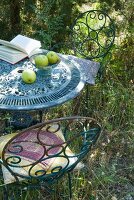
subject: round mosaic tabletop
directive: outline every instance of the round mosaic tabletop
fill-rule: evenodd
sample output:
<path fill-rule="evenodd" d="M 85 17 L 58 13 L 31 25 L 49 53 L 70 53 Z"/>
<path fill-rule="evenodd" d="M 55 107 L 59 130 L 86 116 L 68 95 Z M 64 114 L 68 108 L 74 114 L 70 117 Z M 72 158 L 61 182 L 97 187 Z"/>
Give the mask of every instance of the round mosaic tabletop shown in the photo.
<path fill-rule="evenodd" d="M 73 63 L 69 60 L 61 56 L 61 61 L 57 64 L 51 65 L 53 66 L 48 67 L 44 70 L 37 69 L 34 65 L 32 65 L 29 59 L 26 59 L 14 65 L 13 65 L 2 60 L 0 60 L 0 110 L 29 110 L 44 109 L 59 105 L 77 96 L 83 88 L 85 83 L 84 84 L 84 79 L 82 74 L 80 71 L 78 66 Z M 28 84 L 24 83 L 21 77 L 23 70 L 27 68 L 33 69 L 36 73 L 36 80 L 33 84 Z"/>

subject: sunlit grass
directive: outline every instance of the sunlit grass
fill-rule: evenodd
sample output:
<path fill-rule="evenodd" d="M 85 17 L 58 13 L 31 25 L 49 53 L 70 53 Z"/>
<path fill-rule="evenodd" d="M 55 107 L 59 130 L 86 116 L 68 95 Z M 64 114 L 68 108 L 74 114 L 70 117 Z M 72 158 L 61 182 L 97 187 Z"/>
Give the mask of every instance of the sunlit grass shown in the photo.
<path fill-rule="evenodd" d="M 78 112 L 79 115 L 87 115 L 96 118 L 102 125 L 102 133 L 97 144 L 95 146 L 89 153 L 89 154 L 84 161 L 86 167 L 80 171 L 74 172 L 72 174 L 72 186 L 73 196 L 72 200 L 126 200 L 130 196 L 129 200 L 134 199 L 134 187 L 133 185 L 134 179 L 133 175 L 134 171 L 134 161 L 133 157 L 134 153 L 134 137 L 133 133 L 134 127 L 134 120 L 133 116 L 134 110 L 133 95 L 134 97 L 132 75 L 134 70 L 123 66 L 132 62 L 132 46 L 124 50 L 124 48 L 117 49 L 114 47 L 112 55 L 113 56 L 110 64 L 106 66 L 104 75 L 102 79 L 97 80 L 95 86 L 90 86 L 89 93 L 89 107 L 87 111 L 85 104 L 85 90 L 83 90 L 81 96 L 79 104 L 80 108 Z M 17 193 L 13 196 L 15 200 L 49 200 L 69 200 L 68 193 L 68 185 L 67 176 L 65 176 L 56 186 L 54 193 L 47 193 L 44 186 L 41 190 L 37 189 L 29 190 L 23 190 L 18 196 Z M 69 116 L 73 115 L 74 107 L 76 102 L 73 100 L 63 105 L 50 109 L 48 113 L 44 113 L 44 120 L 51 119 L 56 117 Z M 0 200 L 2 200 L 2 183 L 0 183 Z M 118 45 L 121 45 L 120 38 L 116 38 Z M 10 189 L 10 194 L 13 194 Z M 90 9 L 87 6 L 86 9 Z M 124 39 L 124 34 L 122 39 Z"/>
<path fill-rule="evenodd" d="M 73 200 L 110 200 L 114 197 L 120 200 L 122 200 L 129 195 L 133 197 L 134 193 L 133 180 L 133 173 L 134 169 L 133 162 L 133 147 L 134 143 L 133 138 L 133 102 L 133 91 L 131 85 L 127 84 L 124 84 L 123 80 L 119 80 L 117 75 L 114 74 L 114 69 L 107 69 L 107 78 L 102 81 L 104 82 L 98 83 L 94 87 L 90 87 L 90 93 L 89 104 L 90 106 L 88 111 L 90 116 L 96 118 L 102 125 L 102 133 L 97 144 L 95 146 L 89 153 L 85 160 L 84 159 L 85 167 L 80 171 L 76 171 L 72 173 L 72 182 Z M 29 200 L 38 199 L 43 200 L 47 199 L 54 200 L 69 200 L 68 193 L 68 184 L 67 175 L 64 178 L 60 180 L 56 188 L 54 193 L 50 193 L 46 192 L 45 187 L 40 189 L 29 190 L 22 191 L 19 196 L 15 196 L 15 200 Z M 74 100 L 56 108 L 51 109 L 47 115 L 44 115 L 44 119 L 50 119 L 58 117 L 73 115 L 72 105 L 74 105 Z M 84 96 L 82 96 L 80 104 L 80 110 L 79 114 L 82 115 L 86 114 L 84 104 L 85 103 Z M 109 80 L 108 76 L 111 77 Z"/>

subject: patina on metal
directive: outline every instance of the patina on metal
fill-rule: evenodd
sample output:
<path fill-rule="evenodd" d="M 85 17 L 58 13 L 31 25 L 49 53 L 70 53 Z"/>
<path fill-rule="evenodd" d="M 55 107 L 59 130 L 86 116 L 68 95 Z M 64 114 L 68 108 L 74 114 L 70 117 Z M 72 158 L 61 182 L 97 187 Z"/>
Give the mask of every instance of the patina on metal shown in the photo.
<path fill-rule="evenodd" d="M 73 63 L 68 59 L 65 58 L 60 55 L 61 60 L 60 63 L 47 67 L 43 70 L 38 69 L 31 63 L 29 59 L 26 59 L 14 65 L 11 64 L 4 61 L 0 60 L 0 72 L 1 70 L 0 79 L 0 110 L 6 111 L 10 112 L 10 117 L 7 121 L 7 125 L 11 130 L 14 128 L 20 129 L 25 128 L 29 126 L 38 122 L 41 122 L 42 118 L 43 111 L 44 109 L 46 113 L 48 108 L 59 105 L 77 96 L 83 88 L 85 83 L 84 82 L 83 74 L 80 71 L 77 63 L 77 65 Z M 26 68 L 33 69 L 36 73 L 36 80 L 33 84 L 28 84 L 24 83 L 21 77 L 23 70 L 28 69 Z M 38 110 L 38 114 L 36 118 L 29 112 Z"/>
<path fill-rule="evenodd" d="M 90 60 L 102 57 L 105 57 L 111 48 L 114 42 L 115 34 L 115 29 L 114 24 L 112 20 L 107 13 L 104 12 L 100 10 L 91 10 L 80 14 L 76 19 L 72 25 L 71 30 L 73 48 L 76 55 L 81 57 L 81 56 L 85 58 Z"/>
<path fill-rule="evenodd" d="M 101 127 L 99 123 L 94 119 L 89 117 L 73 116 L 69 117 L 59 118 L 47 121 L 28 128 L 15 136 L 6 144 L 2 152 L 1 164 L 4 168 L 2 173 L 6 169 L 5 183 L 11 180 L 11 184 L 9 184 L 10 190 L 7 191 L 7 193 L 13 189 L 13 191 L 10 197 L 17 192 L 19 187 L 21 186 L 21 190 L 20 194 L 22 195 L 24 191 L 24 187 L 28 189 L 31 185 L 33 188 L 46 186 L 49 188 L 67 173 L 68 174 L 69 188 L 69 194 L 71 199 L 72 195 L 71 172 L 80 164 L 80 169 L 85 164 L 81 162 L 87 154 L 91 148 L 96 142 L 99 136 L 101 131 Z M 62 162 L 58 162 L 54 167 L 52 163 L 54 159 L 62 158 Z M 68 152 L 68 148 L 73 152 L 73 153 Z M 10 186 L 16 186 L 16 189 L 13 187 Z M 63 135 L 60 134 L 62 130 Z M 6 175 L 9 173 L 11 175 Z"/>
<path fill-rule="evenodd" d="M 45 70 L 39 70 L 33 66 L 29 60 L 25 60 L 15 65 L 12 65 L 4 61 L 0 60 L 0 72 L 1 70 L 0 79 L 0 109 L 3 110 L 9 110 L 7 111 L 13 110 L 18 111 L 16 110 L 22 111 L 27 110 L 46 109 L 63 103 L 77 96 L 84 86 L 84 80 L 81 73 L 77 66 L 68 60 L 64 58 L 62 58 L 61 62 L 52 66 L 53 67 Z M 22 71 L 27 68 L 33 69 L 36 73 L 37 78 L 34 84 L 27 84 L 22 81 L 21 77 Z M 57 77 L 53 78 L 52 76 L 52 72 L 56 67 L 61 72 L 56 72 L 55 76 L 59 76 L 57 81 Z"/>
<path fill-rule="evenodd" d="M 114 22 L 111 18 L 105 11 L 101 10 L 89 10 L 87 11 L 79 14 L 78 16 L 74 21 L 69 29 L 70 34 L 69 37 L 68 41 L 64 43 L 55 44 L 52 49 L 70 54 L 72 54 L 80 58 L 84 58 L 88 60 L 95 61 L 100 63 L 100 67 L 97 76 L 102 81 L 105 73 L 106 66 L 110 61 L 112 56 L 111 51 L 112 48 L 114 43 L 115 37 L 115 27 Z M 79 102 L 82 102 L 84 106 L 83 107 L 82 112 L 88 116 L 89 114 L 89 103 L 90 99 L 89 86 L 90 86 L 87 82 L 85 89 L 85 97 L 83 100 L 83 94 L 81 97 L 75 98 L 74 103 L 76 105 L 80 105 Z"/>
<path fill-rule="evenodd" d="M 101 10 L 90 10 L 80 14 L 75 20 L 71 27 L 71 39 L 72 49 L 74 50 L 74 54 L 79 57 L 80 57 L 94 61 L 96 61 L 100 63 L 100 67 L 98 73 L 98 78 L 102 81 L 105 73 L 105 69 L 108 62 L 110 62 L 111 57 L 111 53 L 110 51 L 114 43 L 115 37 L 115 26 L 113 21 L 107 13 Z M 83 110 L 86 115 L 88 116 L 89 112 L 88 113 L 89 107 L 90 96 L 89 93 L 89 86 L 87 83 L 86 87 L 85 98 L 84 103 L 85 101 L 85 106 Z M 76 100 L 76 104 L 77 104 L 77 98 Z M 81 100 L 79 99 L 78 99 L 79 102 Z"/>

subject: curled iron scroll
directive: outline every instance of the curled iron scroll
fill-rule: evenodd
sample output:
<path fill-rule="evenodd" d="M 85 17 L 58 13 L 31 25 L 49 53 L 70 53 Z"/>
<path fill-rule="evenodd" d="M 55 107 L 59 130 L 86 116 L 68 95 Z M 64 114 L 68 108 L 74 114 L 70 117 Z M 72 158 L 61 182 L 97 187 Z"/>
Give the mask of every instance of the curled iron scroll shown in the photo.
<path fill-rule="evenodd" d="M 6 167 L 15 178 L 16 180 L 21 177 L 22 178 L 35 178 L 48 180 L 52 181 L 52 179 L 58 178 L 62 176 L 65 172 L 74 169 L 75 167 L 80 161 L 88 152 L 92 144 L 96 140 L 100 133 L 100 125 L 96 124 L 96 120 L 94 126 L 93 124 L 91 118 L 81 117 L 80 119 L 78 116 L 73 118 L 73 117 L 55 119 L 45 123 L 38 124 L 27 129 L 12 138 L 5 146 L 2 153 L 2 158 L 4 166 Z M 62 138 L 64 137 L 59 138 L 53 133 L 60 134 L 57 132 L 62 130 L 63 134 L 69 137 L 66 141 Z M 78 151 L 73 151 L 75 152 L 70 154 L 70 149 L 68 152 L 68 148 L 76 147 L 77 147 Z M 62 163 L 58 160 L 54 166 L 53 164 L 53 159 L 57 159 L 62 157 Z M 90 124 L 93 126 L 97 127 L 98 128 L 91 129 Z M 65 119 L 69 119 L 65 125 Z M 63 123 L 65 128 L 63 130 Z M 53 145 L 53 140 L 55 141 Z M 76 145 L 79 143 L 78 147 Z"/>
<path fill-rule="evenodd" d="M 91 59 L 103 57 L 106 55 L 113 44 L 115 36 L 115 30 L 113 22 L 109 16 L 105 13 L 102 11 L 96 10 L 92 10 L 81 14 L 79 16 L 75 21 L 72 27 L 72 35 L 73 47 L 76 54 L 86 58 Z"/>

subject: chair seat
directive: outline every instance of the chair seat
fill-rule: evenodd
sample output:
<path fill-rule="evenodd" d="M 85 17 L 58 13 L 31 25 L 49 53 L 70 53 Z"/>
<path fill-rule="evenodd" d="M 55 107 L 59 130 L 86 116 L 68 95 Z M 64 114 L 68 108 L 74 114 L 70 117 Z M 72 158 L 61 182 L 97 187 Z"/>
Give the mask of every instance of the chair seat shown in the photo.
<path fill-rule="evenodd" d="M 3 174 L 4 184 L 11 185 L 16 182 L 18 186 L 18 183 L 23 186 L 23 181 L 26 185 L 30 186 L 33 180 L 37 180 L 39 182 L 33 187 L 39 186 L 42 182 L 50 186 L 54 183 L 58 181 L 63 175 L 68 174 L 69 181 L 70 197 L 72 196 L 71 191 L 72 185 L 71 187 L 70 173 L 73 170 L 78 170 L 84 167 L 83 159 L 88 153 L 97 140 L 99 136 L 101 131 L 101 127 L 99 123 L 94 119 L 88 117 L 74 116 L 72 117 L 59 118 L 51 120 L 32 126 L 17 134 L 10 134 L 10 136 L 2 136 L 2 140 L 0 139 L 1 142 L 4 139 L 4 143 L 1 143 L 1 163 Z"/>

